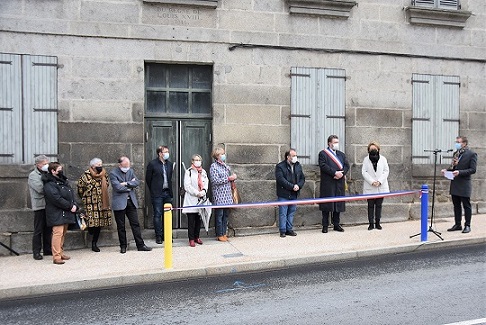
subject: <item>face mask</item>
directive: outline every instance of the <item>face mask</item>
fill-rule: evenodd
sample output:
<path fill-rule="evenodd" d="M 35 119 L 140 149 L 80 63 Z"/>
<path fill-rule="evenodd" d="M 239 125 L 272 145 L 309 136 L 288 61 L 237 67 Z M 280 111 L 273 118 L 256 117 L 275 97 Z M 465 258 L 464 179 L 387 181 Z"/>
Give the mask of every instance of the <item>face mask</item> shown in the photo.
<path fill-rule="evenodd" d="M 170 154 L 168 153 L 163 153 L 163 158 L 164 160 L 168 160 L 170 156 Z"/>
<path fill-rule="evenodd" d="M 224 154 L 223 153 L 220 157 L 221 161 L 224 161 L 222 162 L 226 161 L 226 155 Z"/>
<path fill-rule="evenodd" d="M 127 173 L 130 169 L 130 167 L 120 167 L 120 169 L 123 173 Z"/>
<path fill-rule="evenodd" d="M 373 156 L 374 156 L 378 155 L 378 151 L 376 149 L 372 149 L 374 150 L 371 150 L 369 154 Z"/>
<path fill-rule="evenodd" d="M 462 147 L 461 143 L 457 143 L 456 141 L 455 145 L 455 149 L 457 150 L 460 150 Z"/>
<path fill-rule="evenodd" d="M 48 172 L 48 164 L 46 164 L 41 167 L 41 171 L 46 172 Z"/>
<path fill-rule="evenodd" d="M 95 168 L 97 172 L 97 173 L 101 173 L 103 169 L 103 167 L 99 166 L 95 167 Z"/>
<path fill-rule="evenodd" d="M 298 157 L 296 156 L 292 157 L 291 160 L 292 164 L 294 164 L 298 161 Z"/>
<path fill-rule="evenodd" d="M 339 144 L 337 143 L 333 144 L 332 145 L 332 149 L 336 151 L 337 150 L 339 150 Z"/>
<path fill-rule="evenodd" d="M 202 162 L 200 161 L 194 161 L 194 166 L 198 168 L 201 167 Z"/>
<path fill-rule="evenodd" d="M 57 176 L 60 177 L 62 177 L 64 175 L 63 170 L 61 170 L 57 172 Z"/>

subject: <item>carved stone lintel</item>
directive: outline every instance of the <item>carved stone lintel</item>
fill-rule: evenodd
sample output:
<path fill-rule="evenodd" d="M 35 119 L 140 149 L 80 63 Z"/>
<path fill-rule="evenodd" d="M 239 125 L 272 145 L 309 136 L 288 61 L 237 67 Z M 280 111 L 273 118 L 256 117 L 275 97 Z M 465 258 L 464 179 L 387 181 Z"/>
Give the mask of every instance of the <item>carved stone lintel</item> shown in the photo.
<path fill-rule="evenodd" d="M 217 8 L 218 4 L 218 0 L 143 0 L 143 2 L 148 3 L 156 3 L 174 5 L 182 5 L 196 7 L 215 8 L 213 9 Z"/>
<path fill-rule="evenodd" d="M 350 16 L 350 12 L 353 7 L 357 5 L 357 2 L 352 0 L 287 0 L 289 7 L 289 14 L 299 14 L 314 15 L 326 17 L 331 18 L 339 18 L 346 19 Z"/>
<path fill-rule="evenodd" d="M 411 24 L 415 24 L 450 27 L 464 28 L 467 20 L 472 14 L 472 12 L 464 10 L 454 10 L 431 8 L 420 7 L 414 6 L 409 7 L 405 7 L 404 10 L 406 11 L 408 20 Z"/>

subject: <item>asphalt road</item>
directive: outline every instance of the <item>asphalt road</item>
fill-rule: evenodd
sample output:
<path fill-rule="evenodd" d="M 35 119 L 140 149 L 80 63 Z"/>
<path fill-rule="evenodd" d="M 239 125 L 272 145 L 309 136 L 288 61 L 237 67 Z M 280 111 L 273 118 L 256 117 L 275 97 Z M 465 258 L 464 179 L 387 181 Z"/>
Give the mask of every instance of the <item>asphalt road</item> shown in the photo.
<path fill-rule="evenodd" d="M 486 244 L 378 257 L 341 262 L 305 266 L 282 270 L 155 284 L 0 302 L 0 324 L 332 324 L 447 324 L 464 321 L 468 324 L 486 324 L 478 320 L 486 317 Z"/>

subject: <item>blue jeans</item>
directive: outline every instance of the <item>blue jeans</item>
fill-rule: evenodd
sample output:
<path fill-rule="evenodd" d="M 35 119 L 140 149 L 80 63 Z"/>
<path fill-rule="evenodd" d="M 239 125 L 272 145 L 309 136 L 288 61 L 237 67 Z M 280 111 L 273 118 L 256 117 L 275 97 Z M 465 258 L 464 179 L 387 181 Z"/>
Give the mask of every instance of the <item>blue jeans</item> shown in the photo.
<path fill-rule="evenodd" d="M 297 206 L 295 205 L 281 205 L 283 206 L 279 206 L 279 229 L 280 233 L 285 233 L 293 230 L 293 221 Z M 288 201 L 288 199 L 278 197 L 278 201 Z"/>
<path fill-rule="evenodd" d="M 164 212 L 163 209 L 165 203 L 172 203 L 173 199 L 169 196 L 168 195 L 163 197 L 158 197 L 152 198 L 153 211 L 154 215 L 153 217 L 153 221 L 155 232 L 156 237 L 160 237 L 163 238 L 164 234 L 164 224 L 162 221 L 162 216 Z"/>
<path fill-rule="evenodd" d="M 216 236 L 219 237 L 226 235 L 227 230 L 227 226 L 229 213 L 229 209 L 228 208 L 224 208 L 222 209 L 215 209 L 216 225 Z"/>

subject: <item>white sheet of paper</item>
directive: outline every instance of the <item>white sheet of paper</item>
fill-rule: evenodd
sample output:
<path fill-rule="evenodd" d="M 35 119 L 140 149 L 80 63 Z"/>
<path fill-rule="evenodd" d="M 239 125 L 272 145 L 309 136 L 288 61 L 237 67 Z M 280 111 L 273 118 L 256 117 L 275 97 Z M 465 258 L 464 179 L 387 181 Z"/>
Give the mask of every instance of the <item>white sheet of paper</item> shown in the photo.
<path fill-rule="evenodd" d="M 444 176 L 445 177 L 450 180 L 453 180 L 454 178 L 453 172 L 451 171 L 445 171 Z"/>

